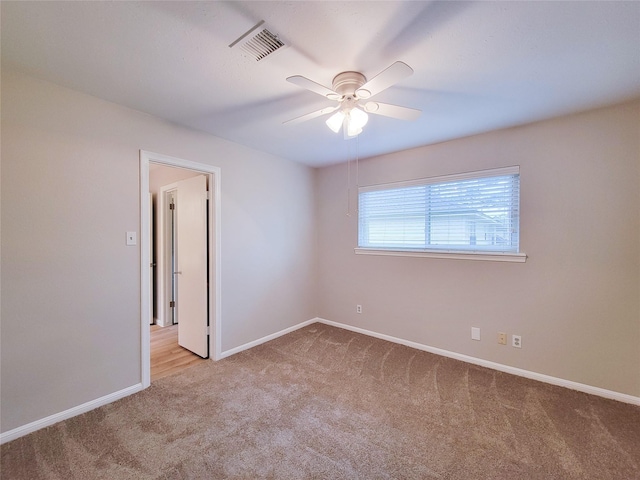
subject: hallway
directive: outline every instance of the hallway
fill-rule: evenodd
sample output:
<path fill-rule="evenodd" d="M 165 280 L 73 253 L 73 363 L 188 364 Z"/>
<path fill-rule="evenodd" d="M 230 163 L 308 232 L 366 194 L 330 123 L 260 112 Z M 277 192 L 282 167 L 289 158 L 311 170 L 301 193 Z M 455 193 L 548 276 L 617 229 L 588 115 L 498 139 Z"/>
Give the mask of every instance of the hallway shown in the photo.
<path fill-rule="evenodd" d="M 157 325 L 150 325 L 150 343 L 151 357 L 150 361 L 151 369 L 151 382 L 164 377 L 173 374 L 197 363 L 205 360 L 182 347 L 178 345 L 178 325 L 166 327 L 161 327 Z"/>

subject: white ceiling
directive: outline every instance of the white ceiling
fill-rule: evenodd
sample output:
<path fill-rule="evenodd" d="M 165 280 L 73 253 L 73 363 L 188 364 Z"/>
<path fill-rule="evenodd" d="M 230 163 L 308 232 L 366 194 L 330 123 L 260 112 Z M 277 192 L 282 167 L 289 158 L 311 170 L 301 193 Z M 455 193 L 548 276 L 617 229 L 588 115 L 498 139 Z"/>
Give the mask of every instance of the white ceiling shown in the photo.
<path fill-rule="evenodd" d="M 360 158 L 443 141 L 629 100 L 640 96 L 640 2 L 429 2 L 409 1 L 305 2 L 1 2 L 2 69 L 14 69 L 272 154 L 317 167 L 354 158 L 357 143 Z M 412 66 L 416 73 L 373 98 L 377 100 L 423 110 L 418 121 L 408 122 L 372 115 L 359 140 L 345 140 L 325 127 L 323 116 L 298 125 L 281 125 L 285 121 L 335 103 L 284 81 L 289 76 L 302 75 L 330 87 L 333 77 L 341 71 L 356 70 L 371 78 L 398 59 Z M 290 45 L 259 63 L 227 46 L 261 20 Z"/>

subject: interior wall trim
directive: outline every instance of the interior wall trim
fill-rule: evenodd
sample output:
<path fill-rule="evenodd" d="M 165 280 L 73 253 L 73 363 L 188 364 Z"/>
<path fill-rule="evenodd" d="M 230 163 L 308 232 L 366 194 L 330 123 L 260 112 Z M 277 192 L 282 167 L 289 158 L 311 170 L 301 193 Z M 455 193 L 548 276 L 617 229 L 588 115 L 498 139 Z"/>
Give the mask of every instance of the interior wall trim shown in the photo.
<path fill-rule="evenodd" d="M 304 327 L 311 324 L 319 322 L 321 320 L 316 317 L 293 326 L 255 340 L 225 351 L 221 353 L 220 358 L 224 358 L 254 347 Z"/>
<path fill-rule="evenodd" d="M 61 412 L 43 418 L 0 434 L 0 444 L 6 443 L 38 430 L 52 425 L 59 422 L 73 417 L 141 391 L 145 388 L 142 383 L 138 384 L 88 402 Z M 224 358 L 264 343 L 306 326 L 321 321 L 317 318 L 313 318 L 282 330 L 223 352 L 221 353 L 220 358 Z"/>
<path fill-rule="evenodd" d="M 499 371 L 598 396 L 626 403 L 640 406 L 640 397 L 630 395 L 522 369 L 434 347 L 353 326 L 317 317 L 220 353 L 220 358 L 224 358 L 254 347 L 314 323 L 321 323 L 399 344 L 420 350 Z M 13 429 L 6 432 L 0 433 L 0 445 L 33 432 L 107 404 L 143 390 L 143 385 L 140 383 L 61 412 Z"/>
<path fill-rule="evenodd" d="M 35 421 L 0 434 L 0 445 L 16 439 L 40 429 L 47 427 L 59 422 L 87 412 L 125 397 L 143 390 L 142 382 L 137 384 L 71 408 Z"/>
<path fill-rule="evenodd" d="M 503 372 L 578 391 L 626 403 L 640 406 L 640 397 L 622 393 L 551 376 L 482 359 L 430 346 L 407 340 L 328 320 L 321 318 L 317 318 L 318 322 L 381 339 L 431 353 Z"/>

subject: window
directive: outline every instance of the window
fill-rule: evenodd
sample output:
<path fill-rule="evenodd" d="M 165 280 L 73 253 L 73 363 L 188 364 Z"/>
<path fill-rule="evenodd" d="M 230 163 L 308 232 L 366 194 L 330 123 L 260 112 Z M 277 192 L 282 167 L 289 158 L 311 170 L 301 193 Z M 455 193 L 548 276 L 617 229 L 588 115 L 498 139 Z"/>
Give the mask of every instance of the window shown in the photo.
<path fill-rule="evenodd" d="M 385 252 L 417 252 L 441 254 L 461 253 L 466 254 L 513 255 L 525 257 L 519 254 L 519 166 L 500 169 L 360 188 L 359 199 L 358 253 Z"/>

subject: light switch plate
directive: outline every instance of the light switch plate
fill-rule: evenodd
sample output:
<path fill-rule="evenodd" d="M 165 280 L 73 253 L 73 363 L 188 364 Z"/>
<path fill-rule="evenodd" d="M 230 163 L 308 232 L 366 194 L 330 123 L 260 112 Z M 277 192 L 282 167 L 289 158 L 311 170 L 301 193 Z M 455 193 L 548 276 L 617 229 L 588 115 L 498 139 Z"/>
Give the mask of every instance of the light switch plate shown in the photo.
<path fill-rule="evenodd" d="M 126 232 L 126 245 L 130 246 L 134 246 L 137 245 L 137 234 L 138 233 L 130 231 Z"/>

